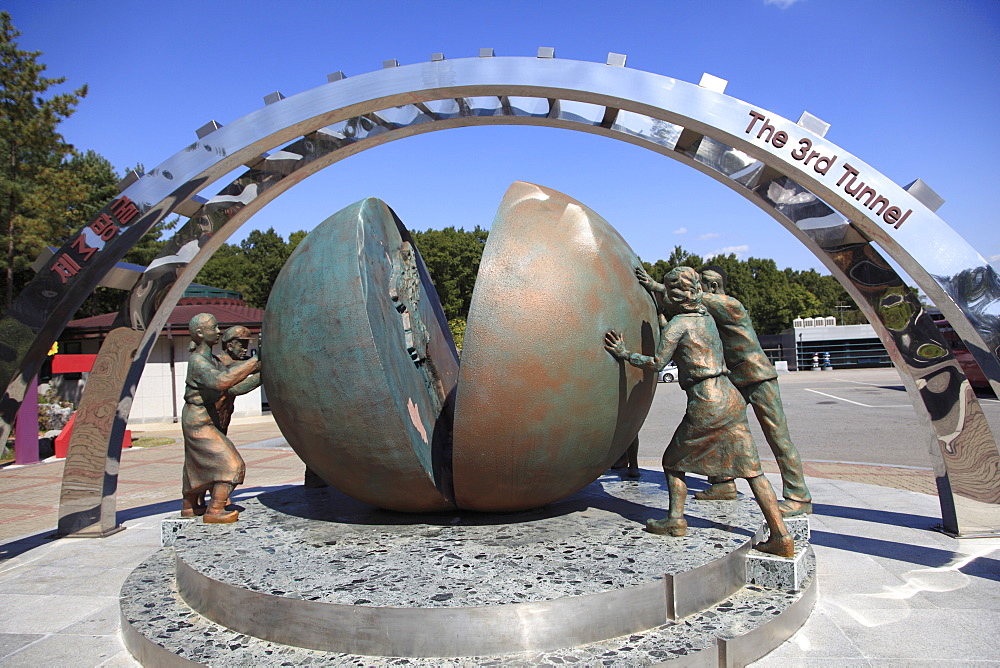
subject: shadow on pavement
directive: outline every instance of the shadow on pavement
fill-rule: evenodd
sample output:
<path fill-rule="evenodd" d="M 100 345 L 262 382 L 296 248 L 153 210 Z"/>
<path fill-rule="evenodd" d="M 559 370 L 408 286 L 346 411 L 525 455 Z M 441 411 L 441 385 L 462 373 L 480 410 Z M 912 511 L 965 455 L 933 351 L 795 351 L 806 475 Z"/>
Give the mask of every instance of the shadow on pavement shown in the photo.
<path fill-rule="evenodd" d="M 0 545 L 0 562 L 14 558 L 38 547 L 59 539 L 55 534 L 57 529 L 53 528 L 34 534 L 13 539 Z M 180 498 L 128 508 L 117 510 L 116 520 L 119 524 L 165 513 L 180 511 Z M 295 486 L 291 485 L 278 485 L 274 486 L 256 486 L 237 490 L 233 497 L 234 502 L 250 499 L 260 494 L 277 491 Z M 97 538 L 71 538 L 67 540 L 90 541 L 98 541 L 98 545 L 103 539 Z"/>
<path fill-rule="evenodd" d="M 906 562 L 924 567 L 939 568 L 951 566 L 966 557 L 950 550 L 861 536 L 813 530 L 810 535 L 812 544 L 836 549 Z M 991 580 L 1000 581 L 1000 560 L 984 557 L 979 557 L 956 569 L 965 574 Z"/>
<path fill-rule="evenodd" d="M 814 513 L 818 516 L 827 516 L 875 523 L 915 529 L 931 529 L 942 523 L 939 517 L 919 515 L 897 512 L 847 506 L 814 503 Z"/>
<path fill-rule="evenodd" d="M 174 511 L 179 513 L 181 506 L 181 501 L 178 494 L 178 498 L 126 509 L 118 509 L 117 514 L 117 519 L 119 523 Z M 279 491 L 294 485 L 276 485 L 274 486 L 257 486 L 245 488 L 237 488 L 231 499 L 232 504 L 242 500 L 244 501 L 263 493 Z"/>
<path fill-rule="evenodd" d="M 119 509 L 117 512 L 117 520 L 119 524 L 132 520 L 173 511 L 179 512 L 181 504 L 179 498 L 175 500 L 164 501 L 126 509 Z"/>
<path fill-rule="evenodd" d="M 48 543 L 54 538 L 54 530 L 48 530 L 33 535 L 20 538 L 4 544 L 0 545 L 0 564 L 5 561 L 14 558 L 40 546 Z"/>

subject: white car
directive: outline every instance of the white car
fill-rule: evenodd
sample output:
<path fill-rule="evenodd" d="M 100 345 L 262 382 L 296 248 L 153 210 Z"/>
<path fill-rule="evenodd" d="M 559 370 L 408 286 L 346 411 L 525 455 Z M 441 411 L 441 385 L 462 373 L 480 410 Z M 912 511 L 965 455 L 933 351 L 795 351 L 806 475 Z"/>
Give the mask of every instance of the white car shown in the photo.
<path fill-rule="evenodd" d="M 676 382 L 678 375 L 677 368 L 675 363 L 671 361 L 668 365 L 658 372 L 658 382 Z"/>

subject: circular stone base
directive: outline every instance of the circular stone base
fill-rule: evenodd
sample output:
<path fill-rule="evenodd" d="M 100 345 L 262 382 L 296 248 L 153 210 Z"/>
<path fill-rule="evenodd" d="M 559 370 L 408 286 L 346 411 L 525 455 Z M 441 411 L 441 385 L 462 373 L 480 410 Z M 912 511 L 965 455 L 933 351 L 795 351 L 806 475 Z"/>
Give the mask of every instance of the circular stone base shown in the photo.
<path fill-rule="evenodd" d="M 203 663 L 394 663 L 394 656 L 429 665 L 481 665 L 491 657 L 534 663 L 589 662 L 644 666 L 699 651 L 716 658 L 726 642 L 781 616 L 784 631 L 757 655 L 766 653 L 798 628 L 811 610 L 812 575 L 799 592 L 745 587 L 745 554 L 762 521 L 753 501 L 717 502 L 688 501 L 689 534 L 680 539 L 643 532 L 645 518 L 664 516 L 667 499 L 662 474 L 645 471 L 638 482 L 607 475 L 573 497 L 541 509 L 502 516 L 455 512 L 415 516 L 376 510 L 332 490 L 293 488 L 256 497 L 233 526 L 192 523 L 180 532 L 174 557 L 167 548 L 138 568 L 122 589 L 123 627 L 127 645 L 139 658 L 163 650 Z"/>

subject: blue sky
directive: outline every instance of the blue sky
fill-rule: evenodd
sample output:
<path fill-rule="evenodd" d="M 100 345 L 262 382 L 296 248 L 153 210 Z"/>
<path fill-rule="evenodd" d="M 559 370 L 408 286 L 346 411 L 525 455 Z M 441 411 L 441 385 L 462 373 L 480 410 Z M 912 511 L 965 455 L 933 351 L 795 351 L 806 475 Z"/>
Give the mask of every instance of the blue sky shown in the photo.
<path fill-rule="evenodd" d="M 326 83 L 326 74 L 340 70 L 349 76 L 380 69 L 383 60 L 395 58 L 403 65 L 426 60 L 437 51 L 449 58 L 474 57 L 482 47 L 492 47 L 498 56 L 533 56 L 540 46 L 555 47 L 556 57 L 603 62 L 609 52 L 628 54 L 627 66 L 697 83 L 704 71 L 729 81 L 726 93 L 794 121 L 805 109 L 831 124 L 827 138 L 903 186 L 920 177 L 947 200 L 938 214 L 996 266 L 1000 261 L 995 165 L 1000 149 L 1000 57 L 1000 2 L 981 0 L 684 0 L 653 2 L 410 2 L 108 1 L 3 0 L 0 7 L 11 13 L 23 48 L 41 51 L 50 76 L 67 76 L 67 87 L 88 83 L 89 95 L 62 128 L 69 142 L 105 155 L 120 171 L 140 162 L 150 169 L 195 140 L 195 129 L 213 119 L 224 125 L 262 106 L 264 96 L 278 90 L 287 96 Z M 782 267 L 822 269 L 818 260 L 769 216 L 723 185 L 671 159 L 611 139 L 549 128 L 501 127 L 448 130 L 389 143 L 335 164 L 266 207 L 229 240 L 239 240 L 251 229 L 273 227 L 285 236 L 296 229 L 310 229 L 336 211 L 368 195 L 383 198 L 411 229 L 488 226 L 507 187 L 515 180 L 533 181 L 580 199 L 612 223 L 646 261 L 666 257 L 676 244 L 703 255 L 731 248 L 743 256 L 771 257 Z"/>

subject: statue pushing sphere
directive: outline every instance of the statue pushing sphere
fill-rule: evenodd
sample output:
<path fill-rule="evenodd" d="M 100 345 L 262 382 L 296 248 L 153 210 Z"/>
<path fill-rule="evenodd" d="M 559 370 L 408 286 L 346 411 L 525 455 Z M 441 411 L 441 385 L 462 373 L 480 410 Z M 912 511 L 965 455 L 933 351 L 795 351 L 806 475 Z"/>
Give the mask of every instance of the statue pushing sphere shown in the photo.
<path fill-rule="evenodd" d="M 615 358 L 644 369 L 660 370 L 673 358 L 677 364 L 680 384 L 687 394 L 686 411 L 663 455 L 663 467 L 669 488 L 670 506 L 668 517 L 660 520 L 651 519 L 646 523 L 649 532 L 684 536 L 688 528 L 683 512 L 687 491 L 685 472 L 730 478 L 747 478 L 770 529 L 770 539 L 755 546 L 758 550 L 788 557 L 794 554 L 793 541 L 783 521 L 773 489 L 763 475 L 758 455 L 746 418 L 746 402 L 730 380 L 717 324 L 703 304 L 703 293 L 699 274 L 691 267 L 679 267 L 670 271 L 664 279 L 664 311 L 673 316 L 668 320 L 665 313 L 660 313 L 660 343 L 654 356 L 628 352 L 620 334 L 614 330 L 607 333 L 605 347 Z M 641 282 L 646 272 L 636 271 Z"/>
<path fill-rule="evenodd" d="M 182 426 L 185 448 L 185 455 L 182 485 L 182 517 L 194 517 L 203 514 L 205 523 L 230 523 L 238 520 L 239 511 L 226 509 L 233 489 L 244 481 L 245 463 L 233 444 L 226 436 L 218 408 L 227 391 L 234 388 L 260 369 L 260 362 L 256 357 L 227 367 L 212 353 L 212 346 L 220 340 L 221 334 L 215 317 L 203 312 L 190 320 L 191 351 L 185 383 L 184 406 L 182 410 Z M 205 503 L 206 492 L 211 494 L 210 502 Z"/>
<path fill-rule="evenodd" d="M 593 481 L 633 444 L 652 402 L 657 370 L 675 357 L 688 409 L 662 459 L 670 492 L 669 517 L 647 523 L 651 532 L 684 535 L 685 471 L 714 476 L 725 486 L 735 477 L 747 478 L 769 525 L 771 537 L 757 548 L 788 557 L 794 549 L 772 488 L 763 474 L 746 418 L 746 402 L 765 402 L 753 391 L 774 378 L 746 377 L 744 361 L 758 353 L 739 342 L 734 332 L 757 341 L 740 302 L 722 295 L 703 295 L 700 275 L 690 267 L 671 270 L 664 287 L 645 275 L 634 252 L 604 219 L 576 200 L 544 187 L 520 182 L 512 185 L 501 203 L 484 250 L 467 324 L 461 367 L 430 277 L 408 232 L 389 207 L 375 198 L 358 202 L 324 221 L 294 250 L 272 289 L 262 328 L 268 343 L 263 380 L 278 428 L 309 468 L 349 496 L 386 509 L 417 512 L 452 509 L 505 512 L 534 508 L 565 498 Z M 799 504 L 787 510 L 807 511 L 808 491 L 792 496 L 785 498 Z M 663 292 L 664 312 L 657 312 L 655 292 Z M 610 358 L 596 342 L 605 339 Z"/>

